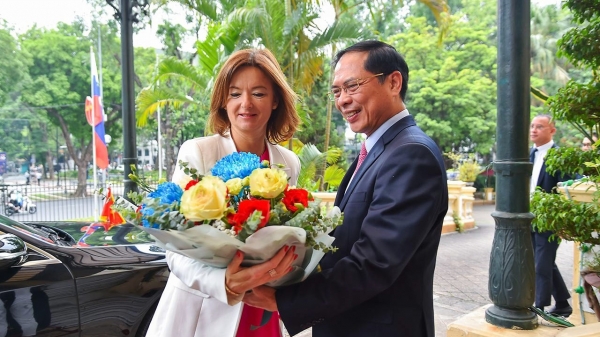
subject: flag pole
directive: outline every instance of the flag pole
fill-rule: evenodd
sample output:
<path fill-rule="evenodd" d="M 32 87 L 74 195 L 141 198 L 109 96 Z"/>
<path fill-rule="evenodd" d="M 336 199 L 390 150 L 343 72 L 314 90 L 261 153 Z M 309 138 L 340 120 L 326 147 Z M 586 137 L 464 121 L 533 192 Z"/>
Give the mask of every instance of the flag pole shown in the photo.
<path fill-rule="evenodd" d="M 158 106 L 157 109 L 158 133 L 157 137 L 158 147 L 158 160 L 159 176 L 158 174 L 159 182 L 162 178 L 162 146 L 161 125 L 161 115 L 160 106 Z M 157 55 L 155 51 L 156 60 L 156 64 L 155 68 L 158 76 L 158 53 Z M 159 83 L 157 80 L 157 85 L 158 87 Z"/>
<path fill-rule="evenodd" d="M 98 222 L 98 197 L 96 192 L 97 190 L 97 182 L 96 159 L 96 134 L 95 129 L 96 123 L 95 118 L 96 114 L 94 100 L 95 100 L 94 91 L 94 79 L 93 81 L 95 63 L 93 51 L 93 47 L 90 45 L 90 56 L 91 64 L 90 62 L 91 76 L 91 88 L 92 108 L 91 114 L 92 118 L 92 138 L 93 142 L 92 146 L 93 150 L 93 180 L 94 194 L 94 222 Z"/>
<path fill-rule="evenodd" d="M 101 38 L 101 28 L 99 22 L 97 28 L 98 34 L 97 33 L 98 55 L 98 80 L 100 91 L 100 97 L 104 98 L 103 97 L 103 93 L 102 70 L 102 61 Z M 106 185 L 107 172 L 108 168 L 102 170 L 102 179 L 101 183 L 102 187 L 105 187 Z M 102 117 L 104 122 L 105 121 L 104 114 L 103 112 Z M 110 160 L 110 155 L 109 158 Z"/>

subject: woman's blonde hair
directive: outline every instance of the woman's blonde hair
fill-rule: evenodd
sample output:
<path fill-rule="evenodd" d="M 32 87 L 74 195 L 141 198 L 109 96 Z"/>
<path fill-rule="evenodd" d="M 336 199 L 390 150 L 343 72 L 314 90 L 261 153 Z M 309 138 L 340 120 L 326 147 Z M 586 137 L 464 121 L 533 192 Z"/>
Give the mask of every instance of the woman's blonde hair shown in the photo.
<path fill-rule="evenodd" d="M 224 136 L 228 133 L 231 125 L 225 109 L 229 92 L 229 88 L 234 73 L 242 67 L 247 66 L 257 67 L 272 81 L 275 97 L 279 98 L 277 108 L 273 110 L 267 124 L 266 136 L 268 141 L 273 144 L 290 139 L 297 130 L 300 120 L 295 107 L 297 96 L 287 82 L 279 64 L 273 54 L 268 49 L 245 49 L 233 53 L 224 64 L 217 76 L 212 93 L 208 126 L 211 133 L 217 133 Z"/>

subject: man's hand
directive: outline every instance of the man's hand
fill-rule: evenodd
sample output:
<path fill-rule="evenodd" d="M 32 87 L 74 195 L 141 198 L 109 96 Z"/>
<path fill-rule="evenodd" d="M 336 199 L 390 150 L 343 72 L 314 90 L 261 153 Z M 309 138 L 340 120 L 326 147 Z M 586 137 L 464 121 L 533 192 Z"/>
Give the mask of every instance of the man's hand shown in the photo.
<path fill-rule="evenodd" d="M 244 296 L 243 302 L 249 305 L 256 307 L 262 308 L 269 311 L 278 311 L 277 304 L 275 298 L 275 289 L 267 286 L 261 286 L 255 288 Z"/>

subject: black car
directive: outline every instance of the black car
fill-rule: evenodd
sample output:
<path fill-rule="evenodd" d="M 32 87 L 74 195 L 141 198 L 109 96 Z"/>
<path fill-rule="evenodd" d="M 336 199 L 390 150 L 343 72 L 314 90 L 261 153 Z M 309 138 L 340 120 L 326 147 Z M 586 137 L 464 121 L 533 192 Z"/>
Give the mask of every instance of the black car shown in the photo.
<path fill-rule="evenodd" d="M 0 336 L 144 336 L 166 283 L 169 273 L 166 263 L 164 250 L 154 245 L 152 239 L 144 232 L 128 224 L 104 229 L 103 225 L 77 222 L 55 222 L 21 223 L 0 215 Z"/>

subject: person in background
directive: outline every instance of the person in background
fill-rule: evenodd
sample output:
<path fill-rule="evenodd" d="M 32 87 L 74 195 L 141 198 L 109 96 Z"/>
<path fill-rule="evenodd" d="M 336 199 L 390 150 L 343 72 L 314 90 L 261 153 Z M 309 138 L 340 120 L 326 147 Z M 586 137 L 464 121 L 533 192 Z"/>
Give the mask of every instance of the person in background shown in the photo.
<path fill-rule="evenodd" d="M 23 203 L 23 199 L 22 194 L 20 189 L 18 189 L 11 192 L 9 198 L 9 202 L 14 206 L 17 211 L 20 211 Z"/>
<path fill-rule="evenodd" d="M 548 311 L 549 313 L 566 317 L 571 316 L 572 308 L 568 301 L 570 294 L 555 262 L 557 250 L 560 243 L 559 239 L 549 239 L 554 233 L 550 231 L 539 232 L 532 228 L 531 234 L 535 263 L 535 306 L 543 310 L 551 304 L 551 296 L 555 301 L 555 306 Z M 546 172 L 545 157 L 548 150 L 557 147 L 552 138 L 557 130 L 550 115 L 537 115 L 530 124 L 530 138 L 534 145 L 530 152 L 530 160 L 533 164 L 532 176 L 530 183 L 530 192 L 536 191 L 537 186 L 547 193 L 556 193 L 555 188 L 558 182 L 567 180 L 571 177 L 566 176 L 559 172 L 553 175 Z"/>
<path fill-rule="evenodd" d="M 192 139 L 184 142 L 179 150 L 177 161 L 187 162 L 189 168 L 196 168 L 201 175 L 208 173 L 218 160 L 234 152 L 247 152 L 255 154 L 263 160 L 268 160 L 273 164 L 282 164 L 290 179 L 288 184 L 296 185 L 301 163 L 292 151 L 275 144 L 290 139 L 297 129 L 300 120 L 295 107 L 297 97 L 286 81 L 284 74 L 272 53 L 265 49 L 247 49 L 234 52 L 225 63 L 216 78 L 212 95 L 208 126 L 215 135 Z M 239 250 L 227 269 L 214 268 L 178 254 L 167 252 L 167 259 L 171 272 L 168 282 L 149 328 L 148 337 L 160 336 L 165 337 L 205 337 L 209 336 L 230 337 L 283 337 L 278 314 L 274 313 L 266 323 L 262 322 L 264 310 L 241 304 L 245 293 L 255 287 L 276 279 L 287 273 L 293 260 L 297 257 L 293 248 L 283 248 L 274 258 L 262 264 L 247 268 L 239 266 L 244 256 Z M 178 165 L 172 179 L 176 184 L 186 180 L 186 175 Z"/>
<path fill-rule="evenodd" d="M 312 326 L 312 336 L 366 337 L 379 336 L 429 337 L 435 336 L 433 301 L 433 278 L 443 221 L 448 209 L 447 176 L 442 155 L 437 144 L 419 128 L 405 106 L 409 75 L 408 65 L 394 47 L 379 41 L 363 41 L 338 52 L 333 63 L 334 77 L 330 93 L 335 105 L 354 132 L 367 135 L 359 157 L 349 168 L 338 190 L 335 203 L 344 213 L 343 224 L 331 232 L 338 251 L 325 255 L 320 264 L 321 272 L 313 274 L 303 282 L 280 288 L 260 287 L 245 296 L 244 302 L 271 310 L 278 310 L 288 332 L 292 335 Z"/>
<path fill-rule="evenodd" d="M 586 137 L 584 137 L 582 141 L 581 148 L 583 151 L 587 151 L 591 150 L 593 145 L 598 141 L 598 138 L 595 132 L 592 135 L 592 140 Z"/>
<path fill-rule="evenodd" d="M 35 174 L 38 185 L 39 186 L 41 185 L 41 181 L 43 173 L 43 167 L 41 164 L 37 169 Z"/>

